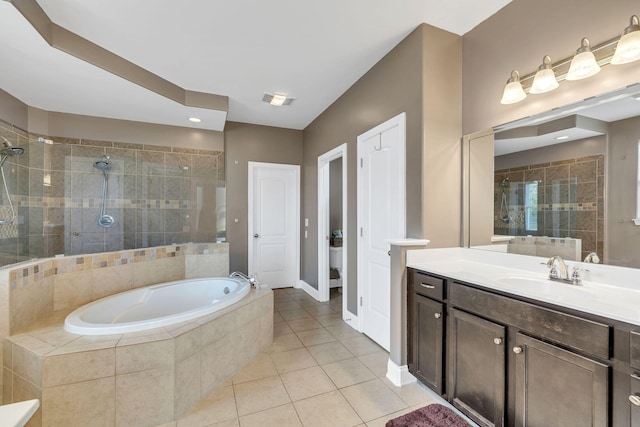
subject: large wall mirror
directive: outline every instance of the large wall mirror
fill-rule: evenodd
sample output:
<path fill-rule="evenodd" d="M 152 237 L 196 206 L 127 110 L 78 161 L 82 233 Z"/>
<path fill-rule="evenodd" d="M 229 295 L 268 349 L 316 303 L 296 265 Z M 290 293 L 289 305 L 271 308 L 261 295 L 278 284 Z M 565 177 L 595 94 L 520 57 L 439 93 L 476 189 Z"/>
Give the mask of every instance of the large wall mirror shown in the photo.
<path fill-rule="evenodd" d="M 464 244 L 479 249 L 539 256 L 559 255 L 566 259 L 583 261 L 587 256 L 607 264 L 640 268 L 640 176 L 639 172 L 640 128 L 640 85 L 634 85 L 624 89 L 496 127 L 492 131 L 465 137 L 466 198 Z"/>

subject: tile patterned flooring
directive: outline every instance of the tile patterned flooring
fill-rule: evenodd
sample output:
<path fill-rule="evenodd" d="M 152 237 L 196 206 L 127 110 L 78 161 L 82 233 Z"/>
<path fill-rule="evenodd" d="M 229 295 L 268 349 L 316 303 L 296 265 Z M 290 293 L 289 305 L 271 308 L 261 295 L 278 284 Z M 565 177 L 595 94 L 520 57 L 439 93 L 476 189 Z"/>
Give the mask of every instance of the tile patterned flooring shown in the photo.
<path fill-rule="evenodd" d="M 388 420 L 433 402 L 444 403 L 437 395 L 418 383 L 398 388 L 385 378 L 388 353 L 364 335 L 359 333 L 342 321 L 342 296 L 333 288 L 331 300 L 325 303 L 318 302 L 301 290 L 288 288 L 275 290 L 274 335 L 273 345 L 254 359 L 240 372 L 193 407 L 176 422 L 161 427 L 279 427 L 298 426 L 313 427 L 384 426 Z"/>

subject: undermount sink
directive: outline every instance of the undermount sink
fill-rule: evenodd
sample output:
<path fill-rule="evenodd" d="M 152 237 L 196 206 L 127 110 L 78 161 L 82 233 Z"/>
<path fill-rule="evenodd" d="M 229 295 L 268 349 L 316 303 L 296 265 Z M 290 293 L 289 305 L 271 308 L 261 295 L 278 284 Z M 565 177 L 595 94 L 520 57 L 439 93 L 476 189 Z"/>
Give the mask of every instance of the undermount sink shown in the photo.
<path fill-rule="evenodd" d="M 567 288 L 575 289 L 581 287 L 570 284 L 553 281 L 546 278 L 542 278 L 523 276 L 504 276 L 494 280 L 498 283 L 504 286 L 517 288 L 521 290 L 525 290 L 527 289 L 533 291 L 537 294 L 547 296 L 551 296 L 556 300 L 562 300 Z"/>
<path fill-rule="evenodd" d="M 508 285 L 527 286 L 547 286 L 553 283 L 549 280 L 523 276 L 506 276 L 495 280 L 500 283 Z"/>

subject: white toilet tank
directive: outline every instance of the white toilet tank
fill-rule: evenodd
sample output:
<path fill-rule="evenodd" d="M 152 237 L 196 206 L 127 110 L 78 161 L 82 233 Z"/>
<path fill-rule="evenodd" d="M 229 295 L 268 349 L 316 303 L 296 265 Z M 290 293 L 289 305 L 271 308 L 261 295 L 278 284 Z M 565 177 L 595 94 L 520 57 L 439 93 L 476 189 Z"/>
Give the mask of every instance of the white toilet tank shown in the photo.
<path fill-rule="evenodd" d="M 342 265 L 343 261 L 342 256 L 342 252 L 343 248 L 341 247 L 330 247 L 330 255 L 329 257 L 330 267 L 335 268 L 341 271 L 342 269 Z"/>

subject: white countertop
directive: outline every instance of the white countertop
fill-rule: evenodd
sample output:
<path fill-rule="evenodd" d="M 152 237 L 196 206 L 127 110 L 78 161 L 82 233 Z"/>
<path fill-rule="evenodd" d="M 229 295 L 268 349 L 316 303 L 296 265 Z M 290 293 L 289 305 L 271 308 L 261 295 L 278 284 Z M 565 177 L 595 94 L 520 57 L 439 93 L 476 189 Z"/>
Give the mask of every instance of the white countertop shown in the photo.
<path fill-rule="evenodd" d="M 39 407 L 39 400 L 37 399 L 36 399 L 0 406 L 0 422 L 3 427 L 21 427 L 26 424 Z"/>
<path fill-rule="evenodd" d="M 640 270 L 622 267 L 567 261 L 570 275 L 574 265 L 587 271 L 580 271 L 584 283 L 580 286 L 552 281 L 548 279 L 549 270 L 546 266 L 546 258 L 461 248 L 411 250 L 407 252 L 407 266 L 507 293 L 557 305 L 621 321 L 635 325 L 640 325 Z"/>

